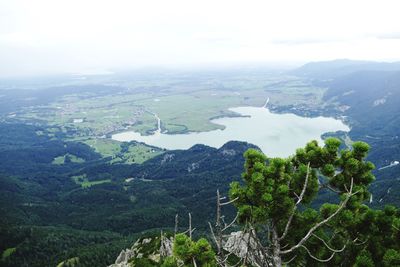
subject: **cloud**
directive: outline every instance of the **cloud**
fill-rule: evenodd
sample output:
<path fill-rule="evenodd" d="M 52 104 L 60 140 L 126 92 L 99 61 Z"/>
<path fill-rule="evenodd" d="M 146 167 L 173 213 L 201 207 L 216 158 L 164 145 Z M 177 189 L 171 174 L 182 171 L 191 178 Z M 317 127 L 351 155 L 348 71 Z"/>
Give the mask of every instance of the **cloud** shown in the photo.
<path fill-rule="evenodd" d="M 315 44 L 332 43 L 346 41 L 345 39 L 338 39 L 340 38 L 335 39 L 317 38 L 298 38 L 294 39 L 282 39 L 272 40 L 271 43 L 277 45 L 300 45 Z"/>
<path fill-rule="evenodd" d="M 400 32 L 395 32 L 391 33 L 388 33 L 378 34 L 375 36 L 377 39 L 381 39 L 385 40 L 386 39 L 400 39 Z"/>
<path fill-rule="evenodd" d="M 303 61 L 350 57 L 360 59 L 400 59 L 398 46 L 400 18 L 397 13 L 400 8 L 399 0 L 388 0 L 384 2 L 369 0 L 341 0 L 331 1 L 309 0 L 296 1 L 286 0 L 277 1 L 255 0 L 201 0 L 151 0 L 143 1 L 121 0 L 112 1 L 92 0 L 81 1 L 77 0 L 22 0 L 0 1 L 0 75 L 16 75 L 30 73 L 61 71 L 69 71 L 83 67 L 90 68 L 136 67 L 150 65 L 199 64 L 219 62 L 280 61 Z"/>

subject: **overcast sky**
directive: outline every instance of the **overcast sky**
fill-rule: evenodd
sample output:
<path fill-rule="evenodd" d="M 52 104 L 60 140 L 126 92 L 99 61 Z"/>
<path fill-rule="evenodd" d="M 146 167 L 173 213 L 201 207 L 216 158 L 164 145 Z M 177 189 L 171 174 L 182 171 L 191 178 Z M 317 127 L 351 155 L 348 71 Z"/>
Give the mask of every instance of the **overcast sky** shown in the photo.
<path fill-rule="evenodd" d="M 64 72 L 73 73 L 91 70 L 108 70 L 116 68 L 128 68 L 159 65 L 168 66 L 223 63 L 234 64 L 245 62 L 302 62 L 343 58 L 388 61 L 400 60 L 400 1 L 336 0 L 292 0 L 257 1 L 213 0 L 129 0 L 125 1 L 77 0 L 0 0 L 0 77 Z"/>

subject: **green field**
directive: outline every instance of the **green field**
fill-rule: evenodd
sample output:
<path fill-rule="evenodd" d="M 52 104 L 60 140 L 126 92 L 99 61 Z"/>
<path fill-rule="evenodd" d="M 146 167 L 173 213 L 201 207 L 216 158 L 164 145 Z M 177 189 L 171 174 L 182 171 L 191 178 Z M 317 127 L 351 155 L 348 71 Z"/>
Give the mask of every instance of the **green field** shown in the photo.
<path fill-rule="evenodd" d="M 85 173 L 84 175 L 74 176 L 72 176 L 72 178 L 76 184 L 81 185 L 82 188 L 86 188 L 91 187 L 91 186 L 100 184 L 107 183 L 111 182 L 111 179 L 98 180 L 94 181 L 89 181 Z"/>
<path fill-rule="evenodd" d="M 130 142 L 132 143 L 122 143 L 111 139 L 99 138 L 91 138 L 83 141 L 85 143 L 92 147 L 95 151 L 99 153 L 104 157 L 111 157 L 111 162 L 115 163 L 117 162 L 121 162 L 129 164 L 136 163 L 142 163 L 145 161 L 163 153 L 163 150 L 156 148 L 150 147 L 140 143 Z"/>
<path fill-rule="evenodd" d="M 44 120 L 50 124 L 79 129 L 79 136 L 102 136 L 118 131 L 131 129 L 144 134 L 149 134 L 157 128 L 157 121 L 153 114 L 157 114 L 161 119 L 163 130 L 171 134 L 181 132 L 194 131 L 194 132 L 215 130 L 222 127 L 210 122 L 210 119 L 220 116 L 234 116 L 228 109 L 237 106 L 262 106 L 269 97 L 270 104 L 279 106 L 298 105 L 306 104 L 315 107 L 320 104 L 324 89 L 314 87 L 302 80 L 289 77 L 265 77 L 260 75 L 255 77 L 240 76 L 220 81 L 207 80 L 197 81 L 192 83 L 184 82 L 173 84 L 164 81 L 156 81 L 148 82 L 148 86 L 157 85 L 163 88 L 155 92 L 143 92 L 139 93 L 128 91 L 123 94 L 112 94 L 104 96 L 89 97 L 85 95 L 67 95 L 46 107 L 36 108 L 19 116 L 26 118 Z"/>
<path fill-rule="evenodd" d="M 54 159 L 52 163 L 52 164 L 59 165 L 65 164 L 66 161 L 69 161 L 75 163 L 81 163 L 85 162 L 85 160 L 76 156 L 72 154 L 67 154 L 63 156 L 59 156 L 55 158 Z"/>
<path fill-rule="evenodd" d="M 16 250 L 16 248 L 8 248 L 3 251 L 1 259 L 4 261 L 7 257 L 11 256 Z"/>
<path fill-rule="evenodd" d="M 223 116 L 238 116 L 228 109 L 239 106 L 263 106 L 268 98 L 270 107 L 282 107 L 318 109 L 322 107 L 322 95 L 326 89 L 313 87 L 307 80 L 285 76 L 269 75 L 264 73 L 252 74 L 236 74 L 231 76 L 213 77 L 187 77 L 171 76 L 152 79 L 124 82 L 130 89 L 120 93 L 112 93 L 104 95 L 76 94 L 64 95 L 47 105 L 27 108 L 16 116 L 22 120 L 36 120 L 51 126 L 60 127 L 70 140 L 79 140 L 89 145 L 105 157 L 112 157 L 112 162 L 141 163 L 161 153 L 144 145 L 130 145 L 128 149 L 121 151 L 121 144 L 110 139 L 110 135 L 117 132 L 132 130 L 139 132 L 143 135 L 148 135 L 157 129 L 157 121 L 155 114 L 161 119 L 161 127 L 162 131 L 170 134 L 209 131 L 223 128 L 223 126 L 212 123 L 211 119 Z M 73 162 L 81 161 L 72 155 L 62 157 L 55 158 L 53 164 L 63 164 L 67 158 Z"/>

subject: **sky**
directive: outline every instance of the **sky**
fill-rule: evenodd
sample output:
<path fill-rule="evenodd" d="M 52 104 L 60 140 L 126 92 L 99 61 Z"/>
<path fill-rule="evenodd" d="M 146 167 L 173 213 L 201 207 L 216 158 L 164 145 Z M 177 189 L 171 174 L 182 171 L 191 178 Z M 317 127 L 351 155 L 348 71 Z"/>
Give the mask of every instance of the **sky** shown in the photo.
<path fill-rule="evenodd" d="M 310 61 L 328 60 L 340 58 L 385 61 L 400 61 L 400 1 L 396 0 L 345 0 L 281 0 L 277 1 L 235 0 L 107 0 L 0 0 L 0 77 L 69 73 L 74 73 L 154 66 L 185 66 L 252 63 L 272 63 L 299 64 Z"/>

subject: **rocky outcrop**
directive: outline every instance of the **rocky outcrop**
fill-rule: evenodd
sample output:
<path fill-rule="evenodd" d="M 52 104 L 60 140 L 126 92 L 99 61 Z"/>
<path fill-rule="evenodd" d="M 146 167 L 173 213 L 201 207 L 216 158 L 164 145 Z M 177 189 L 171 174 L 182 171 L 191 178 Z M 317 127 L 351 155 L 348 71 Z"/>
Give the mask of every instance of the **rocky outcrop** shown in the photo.
<path fill-rule="evenodd" d="M 114 264 L 109 266 L 118 267 L 128 267 L 130 266 L 128 262 L 129 262 L 130 259 L 136 256 L 136 255 L 133 249 L 128 249 L 121 251 L 121 252 L 117 258 Z"/>
<path fill-rule="evenodd" d="M 149 236 L 138 239 L 131 248 L 121 251 L 114 264 L 113 264 L 108 267 L 133 267 L 135 266 L 140 267 L 143 261 L 149 261 L 154 264 L 159 263 L 161 259 L 172 255 L 173 251 L 173 236 L 167 237 L 163 235 L 157 236 L 154 235 L 150 237 Z M 248 232 L 237 231 L 230 234 L 223 246 L 224 250 L 242 259 L 246 258 L 248 262 L 250 262 L 252 266 L 259 267 L 267 267 L 263 264 L 266 256 L 258 249 L 257 242 Z"/>
<path fill-rule="evenodd" d="M 254 266 L 261 267 L 265 266 L 261 264 L 266 261 L 264 261 L 265 255 L 259 250 L 256 241 L 249 233 L 245 233 L 241 231 L 236 232 L 232 232 L 227 240 L 223 246 L 224 250 L 232 253 L 238 257 L 243 259 L 245 258 Z"/>
<path fill-rule="evenodd" d="M 161 257 L 167 257 L 172 255 L 173 238 L 162 235 L 158 236 L 154 236 L 145 238 L 138 239 L 130 249 L 126 249 L 122 251 L 117 258 L 114 264 L 113 264 L 108 267 L 129 267 L 140 266 L 137 262 L 141 259 L 145 259 L 151 262 L 158 263 L 160 262 Z"/>

